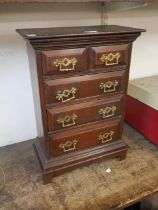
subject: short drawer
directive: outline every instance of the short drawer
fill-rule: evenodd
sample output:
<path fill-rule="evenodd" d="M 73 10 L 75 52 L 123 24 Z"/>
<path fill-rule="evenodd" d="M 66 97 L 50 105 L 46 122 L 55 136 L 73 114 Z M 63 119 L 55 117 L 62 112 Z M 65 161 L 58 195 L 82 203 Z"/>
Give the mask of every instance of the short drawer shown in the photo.
<path fill-rule="evenodd" d="M 121 138 L 119 130 L 120 130 L 120 123 L 119 119 L 114 121 L 97 123 L 92 125 L 83 126 L 79 128 L 68 129 L 67 131 L 57 132 L 51 135 L 50 138 L 51 143 L 52 147 L 52 154 L 55 156 L 68 153 L 69 152 L 77 151 L 78 150 L 83 149 L 94 146 L 106 144 L 120 139 Z"/>
<path fill-rule="evenodd" d="M 98 74 L 88 75 L 77 77 L 64 78 L 64 79 L 49 80 L 45 81 L 45 92 L 46 102 L 47 104 L 56 103 L 67 103 L 71 101 L 75 101 L 77 99 L 92 97 L 95 97 L 100 95 L 105 96 L 109 96 L 114 94 L 123 92 L 124 90 L 126 71 L 117 71 L 119 72 L 102 73 Z"/>
<path fill-rule="evenodd" d="M 130 47 L 128 44 L 124 44 L 122 45 L 103 46 L 96 47 L 92 47 L 90 50 L 90 69 L 94 71 L 96 71 L 96 69 L 105 69 L 110 70 L 115 69 L 119 67 L 122 69 L 126 67 L 129 62 L 130 56 Z"/>
<path fill-rule="evenodd" d="M 93 101 L 84 102 L 61 107 L 54 108 L 50 108 L 47 110 L 49 131 L 61 129 L 70 127 L 74 127 L 74 126 L 92 122 L 111 118 L 120 115 L 122 110 L 121 111 L 123 99 L 122 95 L 108 99 L 92 100 Z"/>
<path fill-rule="evenodd" d="M 43 73 L 45 76 L 56 75 L 67 74 L 71 73 L 84 72 L 87 68 L 87 57 L 86 59 L 87 54 L 87 50 L 84 48 L 78 48 L 74 49 L 67 49 L 61 50 L 43 51 L 42 53 L 42 57 Z"/>

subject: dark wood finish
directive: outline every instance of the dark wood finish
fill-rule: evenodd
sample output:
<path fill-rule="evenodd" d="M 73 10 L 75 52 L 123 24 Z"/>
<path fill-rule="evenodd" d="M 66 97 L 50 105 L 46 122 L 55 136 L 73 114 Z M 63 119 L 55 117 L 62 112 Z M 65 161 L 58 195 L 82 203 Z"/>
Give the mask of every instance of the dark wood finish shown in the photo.
<path fill-rule="evenodd" d="M 108 144 L 121 138 L 121 134 L 119 133 L 120 129 L 120 120 L 117 120 L 113 121 L 108 121 L 92 124 L 94 125 L 88 125 L 86 126 L 84 125 L 78 128 L 70 129 L 60 132 L 55 132 L 51 135 L 50 136 L 50 140 L 52 144 L 52 154 L 55 156 L 62 154 L 76 151 L 81 149 L 88 148 L 98 145 Z M 69 146 L 69 144 L 66 148 L 65 143 L 69 141 L 69 142 L 73 143 L 74 139 L 76 141 L 74 145 Z M 100 137 L 106 133 L 107 134 L 104 139 L 99 139 L 99 135 Z M 112 136 L 107 135 L 111 132 L 112 132 Z M 64 147 L 60 147 L 61 144 Z"/>
<path fill-rule="evenodd" d="M 105 72 L 105 68 L 107 70 L 118 70 L 118 68 L 119 66 L 121 70 L 126 68 L 126 67 L 128 64 L 130 57 L 128 53 L 128 47 L 131 47 L 127 44 L 123 44 L 125 45 L 114 45 L 108 46 L 92 47 L 90 50 L 90 57 L 94 58 L 89 60 L 91 61 L 90 69 L 94 70 L 95 69 L 102 70 L 102 68 Z M 109 60 L 109 65 L 105 65 L 105 64 L 101 59 L 102 55 L 108 55 L 112 53 L 114 55 L 116 55 L 118 52 L 120 55 L 120 59 L 119 57 L 118 63 L 114 64 L 115 65 L 110 65 L 111 62 Z"/>
<path fill-rule="evenodd" d="M 89 73 L 93 72 L 104 71 L 104 72 L 113 70 L 118 70 L 118 66 L 121 70 L 125 69 L 129 61 L 130 57 L 128 53 L 128 49 L 131 45 L 125 44 L 123 45 L 102 46 L 100 47 L 84 48 L 68 49 L 60 50 L 46 51 L 42 52 L 42 62 L 44 75 L 47 76 L 56 75 L 71 76 L 79 74 Z M 110 55 L 110 54 L 115 56 L 115 55 L 119 53 L 120 57 L 118 63 L 119 64 L 111 65 L 109 60 L 109 65 L 106 65 L 102 60 L 101 62 L 101 57 L 104 55 Z M 72 59 L 76 59 L 76 62 L 72 68 L 72 64 L 69 65 L 71 69 L 68 69 L 62 65 L 60 65 L 56 66 L 56 61 L 58 60 L 59 62 L 63 61 L 65 65 L 66 64 L 68 63 L 68 58 L 71 62 Z M 88 59 L 90 62 L 86 63 Z M 94 59 L 89 59 L 89 58 L 93 58 Z"/>
<path fill-rule="evenodd" d="M 29 47 L 30 43 L 35 50 L 29 49 L 30 65 L 35 103 L 36 116 L 38 131 L 38 138 L 34 145 L 35 151 L 42 169 L 44 183 L 48 183 L 52 177 L 73 169 L 77 167 L 101 160 L 115 157 L 119 157 L 122 161 L 126 156 L 127 147 L 122 140 L 123 122 L 125 110 L 125 99 L 128 81 L 132 43 L 144 30 L 117 26 L 92 26 L 87 27 L 36 29 L 27 29 L 17 30 L 28 42 Z"/>
<path fill-rule="evenodd" d="M 79 48 L 75 49 L 70 49 L 47 51 L 43 51 L 42 53 L 42 57 L 43 69 L 44 75 L 48 76 L 53 75 L 67 74 L 75 72 L 84 72 L 87 68 L 87 55 L 86 51 L 88 51 L 84 48 Z M 56 60 L 62 61 L 63 59 L 68 59 L 73 60 L 71 59 L 76 59 L 76 62 L 73 69 L 72 65 L 71 63 L 71 68 L 67 70 L 67 67 L 65 67 L 61 65 L 61 71 L 59 64 L 57 67 L 54 63 L 56 62 Z M 69 63 L 65 60 L 64 64 L 65 63 Z"/>
<path fill-rule="evenodd" d="M 68 106 L 63 106 L 61 110 L 61 106 L 57 107 L 48 108 L 47 110 L 48 122 L 49 131 L 62 129 L 67 127 L 74 127 L 74 126 L 83 124 L 97 121 L 111 118 L 112 117 L 120 115 L 123 111 L 122 109 L 123 97 L 121 96 L 116 96 L 118 97 L 113 97 L 106 99 L 106 98 L 94 100 L 90 100 L 85 102 L 72 104 Z M 64 119 L 67 116 L 72 116 L 74 115 L 76 116 L 74 122 L 71 119 L 69 122 L 65 122 L 64 124 L 64 128 L 63 126 L 60 119 Z M 106 113 L 108 114 L 99 113 L 100 109 L 108 110 L 108 109 L 109 107 L 109 111 Z"/>
<path fill-rule="evenodd" d="M 50 148 L 48 138 L 48 127 L 46 121 L 47 123 L 47 116 L 45 106 L 44 88 L 43 77 L 42 79 L 43 74 L 42 69 L 42 64 L 41 53 L 39 52 L 35 52 L 28 42 L 27 48 L 28 52 L 31 79 L 32 88 L 34 100 L 34 107 L 36 119 L 36 124 L 38 137 L 44 139 L 41 142 L 42 146 L 43 144 L 43 149 L 47 151 L 47 154 L 51 153 L 50 152 Z M 43 137 L 44 137 L 45 135 L 45 139 Z M 38 73 L 37 71 L 38 68 Z"/>
<path fill-rule="evenodd" d="M 103 96 L 108 96 L 120 93 L 122 93 L 124 90 L 126 72 L 124 71 L 116 71 L 118 72 L 113 72 L 96 74 L 88 75 L 78 77 L 62 78 L 64 79 L 49 80 L 45 81 L 45 90 L 46 102 L 47 104 L 56 103 L 62 103 L 62 100 L 57 99 L 57 96 L 59 92 L 63 93 L 64 90 L 70 90 L 75 87 L 76 91 L 73 99 L 72 97 L 71 93 L 69 97 L 63 97 L 64 103 L 69 103 L 73 101 L 78 101 L 78 99 L 94 97 L 102 95 Z M 111 92 L 104 92 L 104 89 L 101 89 L 100 85 L 109 82 L 113 82 L 117 81 L 118 83 L 115 88 L 115 90 L 113 86 L 108 90 Z M 68 98 L 73 100 L 71 100 L 67 102 L 66 101 Z"/>
<path fill-rule="evenodd" d="M 34 48 L 36 45 L 35 43 L 40 44 L 40 41 L 44 41 L 42 42 L 49 45 L 49 50 L 51 50 L 50 46 L 51 42 L 51 38 L 54 38 L 53 42 L 59 43 L 65 49 L 66 46 L 63 45 L 63 42 L 61 42 L 62 38 L 67 38 L 68 43 L 70 44 L 73 42 L 74 38 L 77 38 L 78 42 L 77 43 L 81 41 L 83 41 L 78 38 L 80 37 L 84 38 L 84 39 L 88 37 L 87 42 L 89 43 L 89 47 L 91 45 L 88 39 L 95 38 L 95 40 L 98 36 L 98 40 L 102 41 L 102 42 L 106 41 L 106 43 L 111 43 L 109 42 L 115 43 L 115 41 L 118 45 L 118 40 L 119 40 L 121 44 L 125 44 L 128 39 L 132 41 L 134 41 L 135 40 L 137 36 L 139 36 L 141 32 L 145 32 L 145 30 L 143 29 L 134 28 L 121 26 L 114 25 L 110 25 L 104 26 L 99 25 L 95 26 L 90 26 L 70 27 L 66 27 L 46 28 L 41 28 L 21 29 L 17 29 L 16 31 L 20 33 L 25 39 L 34 41 Z M 120 38 L 122 34 L 124 38 L 122 41 Z M 115 37 L 111 36 L 108 35 L 115 35 Z M 50 38 L 47 41 L 46 38 Z M 60 41 L 59 39 L 55 39 L 56 38 L 60 38 Z M 106 40 L 103 41 L 102 38 Z M 106 36 L 106 38 L 104 37 L 102 36 Z"/>

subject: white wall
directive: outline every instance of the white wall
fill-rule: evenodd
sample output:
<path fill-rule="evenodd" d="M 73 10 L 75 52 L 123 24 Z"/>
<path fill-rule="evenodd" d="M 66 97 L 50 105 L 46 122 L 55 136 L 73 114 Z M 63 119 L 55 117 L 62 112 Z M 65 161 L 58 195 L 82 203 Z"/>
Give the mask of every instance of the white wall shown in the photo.
<path fill-rule="evenodd" d="M 23 39 L 14 31 L 17 28 L 44 27 L 86 25 L 91 25 L 100 24 L 100 5 L 95 3 L 90 4 L 25 4 L 1 5 L 0 8 L 0 146 L 6 145 L 30 139 L 35 138 L 37 134 L 34 113 L 33 101 L 31 87 L 27 54 L 25 43 Z M 158 37 L 157 39 L 158 31 L 158 4 L 151 5 L 144 9 L 133 10 L 126 12 L 117 12 L 109 15 L 109 24 L 116 24 L 137 27 L 146 28 L 148 33 L 145 33 L 135 42 L 133 52 L 130 78 L 136 78 L 149 75 L 158 74 L 158 60 L 157 62 L 158 55 L 157 51 L 158 45 Z"/>

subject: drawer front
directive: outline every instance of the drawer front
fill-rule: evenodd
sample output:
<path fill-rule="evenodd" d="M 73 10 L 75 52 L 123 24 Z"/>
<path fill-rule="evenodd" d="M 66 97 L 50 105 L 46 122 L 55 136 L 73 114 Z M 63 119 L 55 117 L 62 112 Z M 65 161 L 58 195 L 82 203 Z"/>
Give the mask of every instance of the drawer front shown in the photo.
<path fill-rule="evenodd" d="M 130 56 L 128 52 L 129 50 L 128 44 L 123 44 L 125 45 L 106 46 L 94 47 L 90 49 L 90 54 L 91 60 L 90 58 L 91 63 L 90 64 L 90 70 L 103 69 L 111 70 L 112 68 L 116 69 L 116 67 L 126 68 L 127 65 L 129 61 Z"/>
<path fill-rule="evenodd" d="M 82 72 L 86 70 L 87 68 L 87 61 L 86 55 L 87 57 L 86 49 L 84 48 L 78 48 L 76 49 L 66 49 L 62 50 L 44 51 L 42 53 L 42 58 L 43 72 L 45 76 L 56 75 L 66 74 L 73 73 Z"/>
<path fill-rule="evenodd" d="M 71 101 L 76 101 L 74 100 L 84 98 L 91 97 L 95 97 L 100 95 L 105 96 L 109 96 L 118 93 L 123 92 L 125 83 L 125 72 L 127 71 L 117 71 L 119 72 L 102 73 L 98 74 L 88 75 L 78 77 L 74 77 L 61 79 L 51 80 L 45 81 L 45 92 L 46 102 L 47 104 L 56 103 L 61 103 L 59 104 L 67 103 Z"/>
<path fill-rule="evenodd" d="M 52 154 L 55 156 L 64 154 L 86 148 L 94 146 L 106 144 L 120 139 L 120 135 L 119 131 L 120 127 L 120 121 L 116 120 L 116 121 L 107 122 L 103 122 L 91 125 L 86 126 L 86 127 L 70 129 L 69 131 L 63 131 L 50 136 L 50 140 L 52 145 Z"/>
<path fill-rule="evenodd" d="M 119 96 L 120 97 L 115 97 L 108 99 L 94 100 L 87 102 L 80 103 L 67 106 L 59 107 L 55 108 L 51 108 L 47 110 L 49 131 L 61 129 L 69 127 L 74 127 L 74 126 L 83 124 L 96 121 L 107 119 L 117 116 L 121 114 L 122 101 L 123 97 Z"/>

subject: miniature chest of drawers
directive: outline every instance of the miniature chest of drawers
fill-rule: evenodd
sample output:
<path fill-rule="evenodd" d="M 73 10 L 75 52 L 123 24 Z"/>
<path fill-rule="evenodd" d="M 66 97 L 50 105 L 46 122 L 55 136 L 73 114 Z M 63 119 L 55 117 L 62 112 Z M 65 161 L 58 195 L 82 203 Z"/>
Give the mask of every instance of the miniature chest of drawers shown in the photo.
<path fill-rule="evenodd" d="M 132 42 L 145 30 L 126 27 L 114 26 L 93 26 L 81 27 L 59 28 L 31 29 L 22 29 L 16 30 L 27 40 L 28 52 L 30 63 L 30 69 L 36 116 L 38 137 L 34 145 L 35 151 L 39 161 L 42 170 L 44 183 L 50 182 L 52 177 L 80 166 L 106 159 L 114 157 L 125 158 L 127 149 L 127 145 L 123 142 L 122 137 L 123 126 L 125 107 L 125 99 L 127 88 L 131 55 Z"/>

